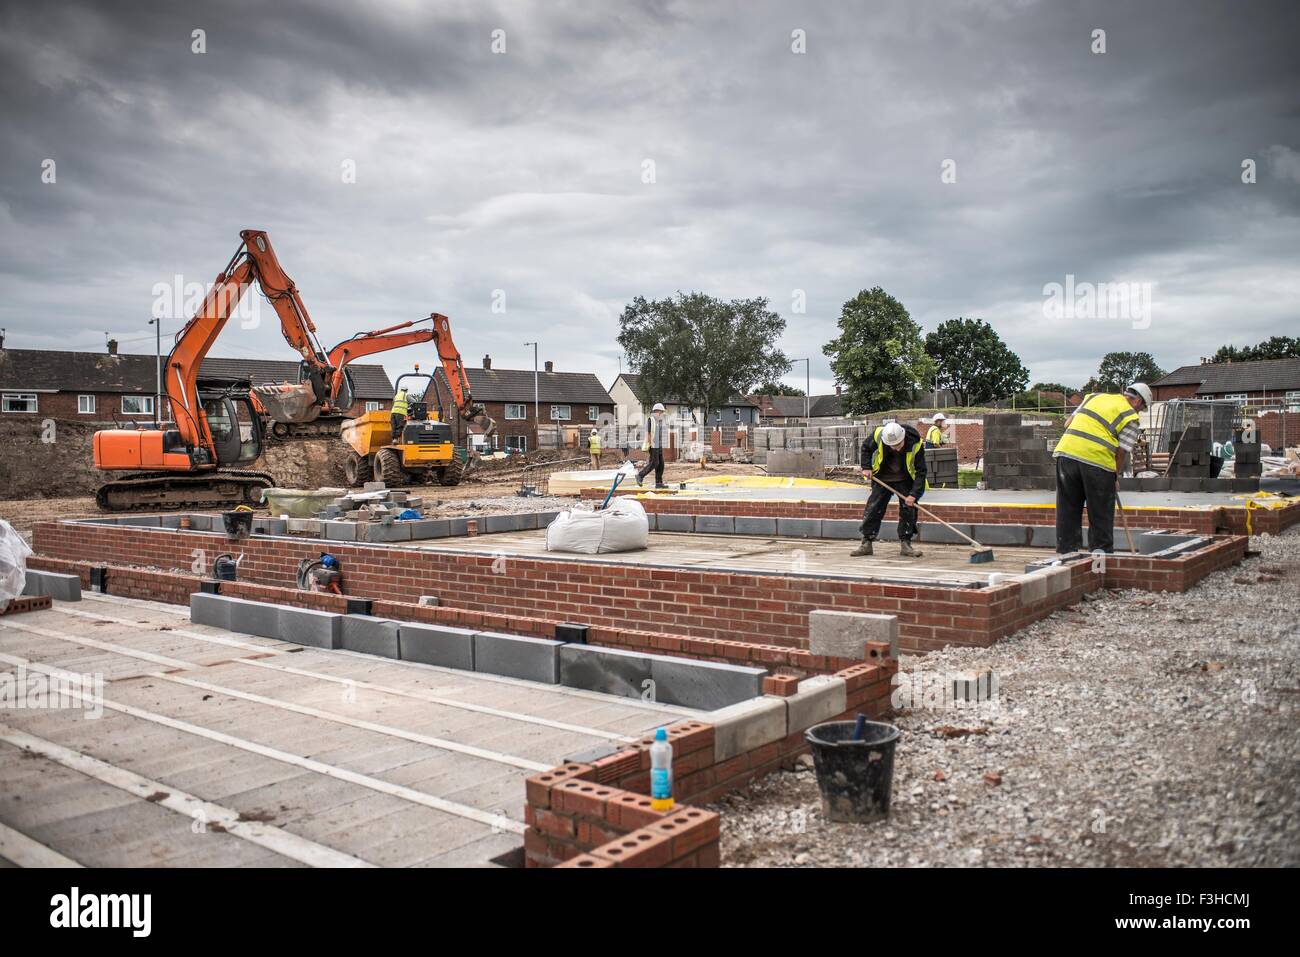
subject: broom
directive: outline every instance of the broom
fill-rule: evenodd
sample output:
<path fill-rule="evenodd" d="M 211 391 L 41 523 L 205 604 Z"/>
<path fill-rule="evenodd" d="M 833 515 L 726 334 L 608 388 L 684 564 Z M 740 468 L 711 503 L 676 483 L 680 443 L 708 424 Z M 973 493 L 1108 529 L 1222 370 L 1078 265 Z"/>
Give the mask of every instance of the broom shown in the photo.
<path fill-rule="evenodd" d="M 972 552 L 968 563 L 976 564 L 993 562 L 995 557 L 992 549 L 983 546 L 975 540 L 918 503 L 914 507 L 933 520 L 943 525 L 971 544 Z M 873 472 L 871 480 L 893 494 L 897 494 L 896 491 L 877 478 Z"/>

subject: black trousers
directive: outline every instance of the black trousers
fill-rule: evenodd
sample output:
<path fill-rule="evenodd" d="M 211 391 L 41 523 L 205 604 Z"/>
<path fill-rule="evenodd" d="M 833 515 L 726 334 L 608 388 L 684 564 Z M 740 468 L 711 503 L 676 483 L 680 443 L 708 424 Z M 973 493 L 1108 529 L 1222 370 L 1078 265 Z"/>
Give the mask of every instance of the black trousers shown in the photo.
<path fill-rule="evenodd" d="M 655 480 L 656 486 L 662 486 L 665 465 L 662 448 L 651 448 L 648 453 L 648 458 L 645 464 L 638 472 L 638 479 L 642 479 L 653 470 L 655 474 Z"/>
<path fill-rule="evenodd" d="M 899 519 L 898 524 L 898 537 L 900 541 L 908 541 L 916 535 L 918 530 L 917 520 L 918 512 L 916 508 L 907 506 L 902 499 L 911 494 L 913 483 L 912 479 L 906 477 L 895 482 L 887 482 L 888 490 L 872 482 L 872 491 L 865 508 L 861 531 L 863 539 L 869 541 L 876 540 L 884 514 L 894 494 L 898 496 Z"/>
<path fill-rule="evenodd" d="M 407 417 L 399 413 L 390 413 L 390 419 L 393 444 L 400 444 L 402 437 L 402 431 L 406 422 Z"/>
<path fill-rule="evenodd" d="M 1116 473 L 1061 456 L 1056 458 L 1056 517 L 1057 553 L 1066 554 L 1080 550 L 1082 546 L 1082 514 L 1086 504 L 1089 523 L 1089 549 L 1113 552 L 1114 511 L 1116 500 Z"/>

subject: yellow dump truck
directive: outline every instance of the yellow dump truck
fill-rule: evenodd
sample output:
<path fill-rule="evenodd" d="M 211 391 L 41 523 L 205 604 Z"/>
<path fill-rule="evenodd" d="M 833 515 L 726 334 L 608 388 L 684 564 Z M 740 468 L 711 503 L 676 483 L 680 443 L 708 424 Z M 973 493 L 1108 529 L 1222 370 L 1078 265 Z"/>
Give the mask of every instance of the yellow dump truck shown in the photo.
<path fill-rule="evenodd" d="M 464 462 L 454 444 L 451 425 L 435 419 L 408 419 L 396 443 L 392 434 L 391 415 L 387 410 L 376 410 L 342 422 L 342 439 L 351 447 L 344 470 L 349 485 L 356 487 L 372 480 L 385 482 L 390 488 L 430 481 L 435 478 L 444 486 L 458 485 L 464 472 Z M 417 412 L 419 403 L 413 403 L 412 413 Z"/>

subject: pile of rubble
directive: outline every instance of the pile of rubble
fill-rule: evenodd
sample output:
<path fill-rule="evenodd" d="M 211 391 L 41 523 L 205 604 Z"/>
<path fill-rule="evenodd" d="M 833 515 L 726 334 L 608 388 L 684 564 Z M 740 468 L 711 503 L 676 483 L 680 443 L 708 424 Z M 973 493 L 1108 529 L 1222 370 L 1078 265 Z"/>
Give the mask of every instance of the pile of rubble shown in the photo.
<path fill-rule="evenodd" d="M 325 520 L 344 520 L 362 522 L 378 522 L 389 524 L 400 517 L 406 520 L 424 517 L 423 509 L 424 501 L 422 497 L 402 490 L 389 490 L 383 481 L 365 483 L 360 491 L 347 492 L 336 498 L 322 510 L 316 513 L 316 517 Z"/>

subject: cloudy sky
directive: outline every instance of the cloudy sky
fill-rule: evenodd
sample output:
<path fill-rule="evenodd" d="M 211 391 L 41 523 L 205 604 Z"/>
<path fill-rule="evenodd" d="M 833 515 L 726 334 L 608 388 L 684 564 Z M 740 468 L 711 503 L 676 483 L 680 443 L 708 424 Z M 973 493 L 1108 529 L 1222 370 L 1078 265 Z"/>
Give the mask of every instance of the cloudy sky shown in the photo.
<path fill-rule="evenodd" d="M 107 331 L 129 351 L 150 352 L 158 283 L 209 283 L 236 250 L 240 228 L 267 229 L 329 346 L 352 333 L 443 311 L 469 364 L 490 352 L 497 367 L 532 368 L 531 339 L 559 370 L 596 372 L 607 386 L 620 369 L 616 319 L 629 299 L 698 289 L 725 298 L 765 296 L 788 321 L 783 347 L 790 357 L 811 356 L 814 391 L 833 386 L 821 346 L 832 337 L 843 300 L 877 284 L 898 298 L 927 330 L 958 314 L 988 319 L 1040 380 L 1082 383 L 1109 349 L 1148 350 L 1168 370 L 1218 348 L 1300 331 L 1300 5 L 1290 2 L 848 2 L 418 2 L 32 3 L 0 1 L 0 319 L 10 347 L 102 350 Z M 1153 283 L 1150 316 L 1048 318 L 1043 287 L 1072 275 L 1076 283 Z M 230 327 L 213 354 L 291 358 L 268 308 L 258 329 Z M 433 357 L 418 347 L 385 357 L 392 373 Z M 194 30 L 203 30 L 207 52 L 195 53 Z M 1257 181 L 1242 183 L 1247 159 Z"/>

